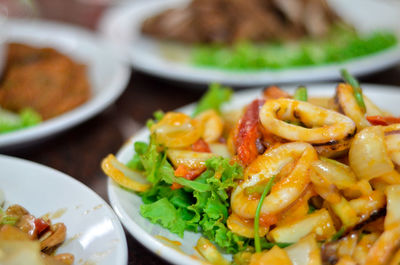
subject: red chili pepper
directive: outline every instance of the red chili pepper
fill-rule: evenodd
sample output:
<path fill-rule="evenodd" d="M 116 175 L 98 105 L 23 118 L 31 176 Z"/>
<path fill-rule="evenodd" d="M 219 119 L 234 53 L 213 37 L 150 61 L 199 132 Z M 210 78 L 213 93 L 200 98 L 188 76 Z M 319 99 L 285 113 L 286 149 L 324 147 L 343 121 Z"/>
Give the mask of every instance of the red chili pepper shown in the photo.
<path fill-rule="evenodd" d="M 400 118 L 396 117 L 389 116 L 385 117 L 381 116 L 367 116 L 366 119 L 373 125 L 384 125 L 384 126 L 397 123 L 400 123 Z"/>
<path fill-rule="evenodd" d="M 192 150 L 196 152 L 205 152 L 210 153 L 211 151 L 207 142 L 206 143 L 203 139 L 199 139 L 191 146 Z"/>
<path fill-rule="evenodd" d="M 239 122 L 238 130 L 235 141 L 236 149 L 238 157 L 242 164 L 246 166 L 250 164 L 257 156 L 259 154 L 257 144 L 261 140 L 262 134 L 259 129 L 259 112 L 261 108 L 264 104 L 266 100 L 260 99 L 256 99 L 248 106 L 243 116 Z"/>
<path fill-rule="evenodd" d="M 49 223 L 41 218 L 36 218 L 34 222 L 36 229 L 38 235 L 39 235 L 49 227 L 50 225 Z"/>

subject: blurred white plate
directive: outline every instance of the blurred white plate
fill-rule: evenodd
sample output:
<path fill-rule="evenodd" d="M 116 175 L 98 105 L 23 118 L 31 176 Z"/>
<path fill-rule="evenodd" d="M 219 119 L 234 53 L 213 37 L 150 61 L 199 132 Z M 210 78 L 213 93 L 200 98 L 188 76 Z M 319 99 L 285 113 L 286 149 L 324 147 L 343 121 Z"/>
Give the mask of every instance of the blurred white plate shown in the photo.
<path fill-rule="evenodd" d="M 124 232 L 118 219 L 108 204 L 94 192 L 78 181 L 56 170 L 28 161 L 16 158 L 0 155 L 0 188 L 4 193 L 7 206 L 14 204 L 20 204 L 36 217 L 42 216 L 47 213 L 62 215 L 58 218 L 53 218 L 53 223 L 62 222 L 67 226 L 67 236 L 66 240 L 57 251 L 57 253 L 69 252 L 75 256 L 75 264 L 118 265 L 127 265 L 127 246 Z"/>
<path fill-rule="evenodd" d="M 244 86 L 266 85 L 273 83 L 281 83 L 311 81 L 317 81 L 337 79 L 341 68 L 346 68 L 355 75 L 362 75 L 383 69 L 393 65 L 400 61 L 400 45 L 379 53 L 351 60 L 344 63 L 283 69 L 284 70 L 233 71 L 218 69 L 196 67 L 186 62 L 172 61 L 165 57 L 165 43 L 143 36 L 140 32 L 140 28 L 144 19 L 166 9 L 184 5 L 189 0 L 142 0 L 122 4 L 109 10 L 100 22 L 99 29 L 101 33 L 115 45 L 121 52 L 121 58 L 128 60 L 136 68 L 147 73 L 165 78 L 193 83 L 207 84 L 211 82 L 218 82 L 229 85 Z M 400 16 L 400 10 L 394 3 L 372 0 L 329 0 L 334 8 L 347 20 L 362 32 L 369 31 L 377 28 L 393 30 L 399 34 L 400 28 L 398 22 Z M 175 46 L 174 50 L 184 49 L 183 44 L 181 48 Z"/>
<path fill-rule="evenodd" d="M 156 254 L 174 264 L 185 265 L 197 265 L 204 264 L 190 255 L 196 255 L 195 246 L 201 234 L 185 231 L 183 239 L 165 229 L 158 225 L 153 224 L 149 221 L 140 215 L 141 198 L 134 193 L 123 189 L 109 178 L 108 183 L 108 195 L 112 206 L 129 233 L 145 246 Z M 400 87 L 385 86 L 379 85 L 363 85 L 363 92 L 379 106 L 395 115 L 400 115 L 400 110 L 398 102 L 400 101 Z M 135 135 L 126 143 L 121 148 L 117 155 L 119 161 L 126 163 L 131 159 L 134 153 L 133 142 L 140 141 L 148 142 L 149 133 L 146 127 Z M 261 96 L 262 88 L 236 92 L 230 104 L 225 105 L 226 109 L 235 109 L 243 106 L 249 103 L 254 99 Z M 330 84 L 316 84 L 307 86 L 309 92 L 309 96 L 333 96 L 336 84 L 332 83 Z M 171 240 L 177 241 L 181 243 L 179 249 L 171 248 L 167 241 L 160 239 L 160 235 Z M 194 110 L 195 104 L 191 104 L 178 110 L 190 113 Z M 295 90 L 294 86 L 282 87 L 291 93 Z"/>
<path fill-rule="evenodd" d="M 52 47 L 77 61 L 87 65 L 87 70 L 91 88 L 92 96 L 87 102 L 80 106 L 59 116 L 48 120 L 36 126 L 8 133 L 0 134 L 0 147 L 3 147 L 25 143 L 54 134 L 76 125 L 90 118 L 103 110 L 117 99 L 126 87 L 129 80 L 130 71 L 129 67 L 117 59 L 109 47 L 101 41 L 93 34 L 83 29 L 62 24 L 52 22 L 32 20 L 11 20 L 6 21 L 5 32 L 6 40 L 24 43 L 30 45 L 40 47 Z"/>

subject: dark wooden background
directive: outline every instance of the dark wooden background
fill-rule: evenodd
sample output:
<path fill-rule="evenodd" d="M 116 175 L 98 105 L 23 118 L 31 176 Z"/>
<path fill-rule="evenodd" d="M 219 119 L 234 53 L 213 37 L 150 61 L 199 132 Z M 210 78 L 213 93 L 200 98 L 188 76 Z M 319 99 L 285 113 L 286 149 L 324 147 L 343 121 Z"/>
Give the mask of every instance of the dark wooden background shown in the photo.
<path fill-rule="evenodd" d="M 172 110 L 186 104 L 196 101 L 202 94 L 203 90 L 191 86 L 164 80 L 138 72 L 132 69 L 130 80 L 125 91 L 117 101 L 112 106 L 88 121 L 69 130 L 37 143 L 11 150 L 1 151 L 5 154 L 30 160 L 56 169 L 74 177 L 94 190 L 102 197 L 107 200 L 106 179 L 100 168 L 100 160 L 110 153 L 116 153 L 125 140 L 143 126 L 155 110 L 161 109 L 165 111 Z M 97 21 L 106 7 L 105 3 L 89 6 L 88 0 L 80 2 L 79 0 L 36 0 L 36 10 L 24 9 L 15 4 L 15 0 L 0 0 L 0 4 L 10 5 L 10 16 L 39 16 L 48 19 L 54 19 L 81 25 L 94 31 Z M 142 246 L 138 241 L 126 233 L 129 252 L 129 264 L 141 265 L 168 264 Z M 361 82 L 395 85 L 400 85 L 400 65 L 390 69 L 361 78 Z M 97 3 L 106 2 L 105 0 Z"/>

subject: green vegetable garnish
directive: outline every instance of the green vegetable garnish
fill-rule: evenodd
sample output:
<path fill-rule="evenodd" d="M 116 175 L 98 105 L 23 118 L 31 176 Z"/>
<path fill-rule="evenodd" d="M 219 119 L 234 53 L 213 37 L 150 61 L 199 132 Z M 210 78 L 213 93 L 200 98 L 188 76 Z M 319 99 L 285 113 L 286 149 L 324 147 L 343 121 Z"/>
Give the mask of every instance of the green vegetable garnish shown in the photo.
<path fill-rule="evenodd" d="M 294 95 L 294 99 L 301 101 L 305 101 L 306 102 L 308 101 L 308 97 L 307 88 L 303 86 L 299 86 L 296 90 Z"/>
<path fill-rule="evenodd" d="M 264 237 L 261 241 L 261 248 L 264 249 L 270 249 L 274 247 L 275 245 L 279 247 L 280 248 L 285 248 L 294 244 L 294 243 L 277 242 L 268 242 Z"/>
<path fill-rule="evenodd" d="M 39 114 L 35 111 L 32 109 L 28 108 L 24 109 L 18 114 L 19 113 L 14 113 L 4 109 L 0 108 L 0 133 L 3 133 L 20 129 L 32 126 L 37 124 L 41 122 L 41 118 Z"/>
<path fill-rule="evenodd" d="M 157 122 L 161 120 L 164 116 L 164 112 L 160 110 L 156 111 L 153 114 L 154 119 L 151 119 L 147 120 L 146 125 L 149 129 Z"/>
<path fill-rule="evenodd" d="M 344 235 L 345 230 L 344 227 L 341 227 L 339 231 L 333 235 L 330 241 L 335 241 L 337 240 Z"/>
<path fill-rule="evenodd" d="M 341 73 L 342 77 L 345 81 L 347 83 L 351 85 L 353 89 L 353 94 L 356 100 L 356 101 L 360 108 L 363 113 L 367 112 L 366 111 L 366 108 L 363 97 L 362 90 L 358 81 L 345 69 L 341 69 Z"/>
<path fill-rule="evenodd" d="M 229 101 L 231 97 L 233 92 L 231 88 L 227 87 L 224 87 L 219 84 L 215 83 L 214 83 L 212 84 L 211 84 L 208 90 L 203 96 L 198 103 L 192 116 L 194 117 L 195 116 L 207 110 L 212 109 L 217 110 L 215 111 L 220 112 L 222 104 L 225 102 Z"/>
<path fill-rule="evenodd" d="M 315 206 L 309 203 L 309 205 L 308 203 L 309 208 L 307 213 L 310 214 L 316 211 L 317 209 Z"/>
<path fill-rule="evenodd" d="M 273 176 L 268 182 L 260 198 L 260 200 L 257 207 L 254 222 L 254 240 L 255 248 L 256 252 L 261 252 L 260 238 L 259 235 L 259 222 L 260 214 L 264 199 L 267 196 L 271 189 L 273 185 L 273 182 L 275 178 L 275 176 Z"/>
<path fill-rule="evenodd" d="M 10 216 L 6 215 L 1 218 L 0 224 L 5 225 L 14 225 L 18 222 L 19 218 L 15 216 Z"/>
<path fill-rule="evenodd" d="M 253 70 L 276 69 L 293 68 L 297 67 L 329 64 L 341 62 L 379 52 L 395 46 L 398 41 L 396 35 L 390 32 L 380 31 L 372 33 L 368 35 L 359 35 L 353 28 L 343 25 L 334 25 L 326 36 L 318 39 L 314 39 L 305 37 L 296 42 L 287 43 L 283 42 L 278 42 L 256 43 L 242 41 L 232 45 L 210 44 L 204 44 L 195 46 L 192 52 L 191 61 L 194 65 L 202 67 L 226 69 L 227 70 Z"/>
<path fill-rule="evenodd" d="M 140 211 L 143 216 L 152 222 L 160 225 L 181 236 L 183 236 L 185 230 L 196 232 L 201 231 L 204 236 L 229 253 L 235 253 L 247 247 L 249 240 L 237 235 L 230 231 L 226 225 L 226 221 L 229 214 L 229 198 L 228 191 L 237 185 L 235 180 L 240 179 L 243 174 L 243 168 L 237 163 L 231 164 L 229 159 L 225 159 L 221 157 L 213 157 L 205 162 L 206 170 L 194 180 L 188 180 L 174 175 L 174 169 L 170 163 L 166 158 L 165 152 L 160 150 L 155 142 L 150 139 L 150 144 L 139 142 L 135 142 L 135 150 L 140 162 L 143 172 L 147 178 L 153 185 L 151 189 L 140 194 L 142 198 L 143 204 Z M 183 188 L 175 190 L 170 189 L 173 182 L 181 184 Z M 137 158 L 134 158 L 134 162 L 129 162 L 133 165 L 138 165 Z"/>

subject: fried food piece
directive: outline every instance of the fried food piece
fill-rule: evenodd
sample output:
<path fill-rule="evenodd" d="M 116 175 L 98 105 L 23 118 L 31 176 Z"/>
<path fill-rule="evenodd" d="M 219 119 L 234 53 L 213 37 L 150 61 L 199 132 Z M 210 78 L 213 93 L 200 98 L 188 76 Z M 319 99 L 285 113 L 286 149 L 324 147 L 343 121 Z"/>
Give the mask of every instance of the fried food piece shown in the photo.
<path fill-rule="evenodd" d="M 0 106 L 9 110 L 18 112 L 25 108 L 30 107 L 39 113 L 44 120 L 55 117 L 80 105 L 87 101 L 90 96 L 90 88 L 86 73 L 86 67 L 73 61 L 68 57 L 51 48 L 34 48 L 23 44 L 11 43 L 8 47 L 8 53 L 6 67 L 0 85 Z"/>
<path fill-rule="evenodd" d="M 149 18 L 144 21 L 141 29 L 143 33 L 157 38 L 180 41 L 190 43 L 232 43 L 241 40 L 255 41 L 297 39 L 306 35 L 316 37 L 325 35 L 333 23 L 341 20 L 329 7 L 326 0 L 234 0 L 192 0 L 187 6 L 173 9 L 169 9 Z"/>

